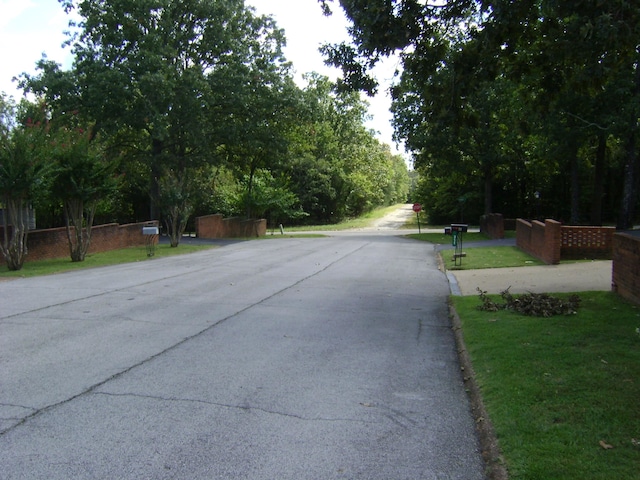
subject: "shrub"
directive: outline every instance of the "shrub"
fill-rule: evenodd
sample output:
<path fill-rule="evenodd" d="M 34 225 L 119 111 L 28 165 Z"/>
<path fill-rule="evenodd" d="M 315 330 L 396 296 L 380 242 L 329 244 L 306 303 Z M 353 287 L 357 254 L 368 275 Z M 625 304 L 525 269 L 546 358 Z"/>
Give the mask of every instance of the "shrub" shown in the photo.
<path fill-rule="evenodd" d="M 549 317 L 557 315 L 566 315 L 575 314 L 580 303 L 580 297 L 574 294 L 564 298 L 559 298 L 546 293 L 528 293 L 517 296 L 512 295 L 509 291 L 510 287 L 500 293 L 500 295 L 504 303 L 495 302 L 492 298 L 487 295 L 487 292 L 477 288 L 482 303 L 477 309 L 485 311 L 512 310 L 520 314 L 528 316 L 545 317 Z"/>

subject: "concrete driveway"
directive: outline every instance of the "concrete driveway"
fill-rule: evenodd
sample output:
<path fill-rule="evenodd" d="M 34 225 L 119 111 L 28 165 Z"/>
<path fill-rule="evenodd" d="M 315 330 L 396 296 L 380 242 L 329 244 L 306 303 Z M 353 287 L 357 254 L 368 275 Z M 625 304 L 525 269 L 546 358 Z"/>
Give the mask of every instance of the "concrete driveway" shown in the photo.
<path fill-rule="evenodd" d="M 451 331 L 446 301 L 450 289 L 445 275 L 437 270 L 434 251 L 424 244 L 377 230 L 312 239 L 297 238 L 244 242 L 201 253 L 38 278 L 0 282 L 0 477 L 7 479 L 343 479 L 483 479 L 483 465 Z"/>
<path fill-rule="evenodd" d="M 489 293 L 499 293 L 509 288 L 510 293 L 543 293 L 593 291 L 610 291 L 612 287 L 612 262 L 608 260 L 597 260 L 588 262 L 566 263 L 557 265 L 529 266 L 513 268 L 504 268 L 448 271 L 452 293 L 460 295 L 477 295 L 477 287 Z"/>
<path fill-rule="evenodd" d="M 450 282 L 452 294 L 457 295 L 478 295 L 477 288 L 490 293 L 498 294 L 507 289 L 513 294 L 528 293 L 576 292 L 585 291 L 610 291 L 612 287 L 612 260 L 595 260 L 570 263 L 565 262 L 555 265 L 528 266 L 508 268 L 492 268 L 465 270 L 448 270 L 447 275 Z M 467 243 L 465 248 L 495 246 L 515 246 L 515 239 L 509 239 L 491 240 Z M 450 260 L 452 247 L 448 245 L 435 245 L 434 249 L 441 253 L 444 263 Z M 468 254 L 473 254 L 471 249 Z"/>

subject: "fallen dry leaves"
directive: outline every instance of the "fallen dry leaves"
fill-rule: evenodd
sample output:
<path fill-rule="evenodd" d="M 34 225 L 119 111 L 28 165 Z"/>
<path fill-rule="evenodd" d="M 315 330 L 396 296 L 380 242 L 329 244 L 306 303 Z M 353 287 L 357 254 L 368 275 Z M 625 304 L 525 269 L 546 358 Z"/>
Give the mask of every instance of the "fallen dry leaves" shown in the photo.
<path fill-rule="evenodd" d="M 601 440 L 600 439 L 599 444 L 602 448 L 606 450 L 615 448 L 613 446 L 607 443 L 603 440 Z"/>

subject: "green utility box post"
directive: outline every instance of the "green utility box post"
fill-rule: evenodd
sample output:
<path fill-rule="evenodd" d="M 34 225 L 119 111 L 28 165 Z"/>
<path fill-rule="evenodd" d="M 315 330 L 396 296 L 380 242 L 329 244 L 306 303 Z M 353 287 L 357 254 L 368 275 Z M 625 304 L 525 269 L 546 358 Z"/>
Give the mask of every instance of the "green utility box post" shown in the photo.
<path fill-rule="evenodd" d="M 463 233 L 468 231 L 468 224 L 451 224 L 452 246 L 455 246 L 453 260 L 456 266 L 462 266 L 462 258 L 467 255 L 462 251 L 463 237 Z"/>

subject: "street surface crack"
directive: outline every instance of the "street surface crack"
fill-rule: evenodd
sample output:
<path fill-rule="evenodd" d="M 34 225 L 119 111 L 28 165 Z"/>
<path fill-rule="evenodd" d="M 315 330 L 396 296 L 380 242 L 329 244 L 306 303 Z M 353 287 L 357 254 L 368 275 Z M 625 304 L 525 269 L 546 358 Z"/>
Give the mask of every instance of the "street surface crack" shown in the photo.
<path fill-rule="evenodd" d="M 38 408 L 21 405 L 4 403 L 0 403 L 0 408 L 2 407 L 17 408 L 32 411 L 37 411 L 37 409 Z"/>
<path fill-rule="evenodd" d="M 366 247 L 371 242 L 366 242 L 354 250 L 350 250 L 318 270 L 266 296 L 258 301 L 246 306 L 199 331 L 164 349 L 114 374 L 107 378 L 88 387 L 84 390 L 61 401 L 31 411 L 31 413 L 23 417 L 13 425 L 0 430 L 0 437 L 21 426 L 31 419 L 51 410 L 64 405 L 87 394 L 95 393 L 97 389 L 118 378 L 174 350 L 237 316 L 258 306 L 284 292 L 325 271 L 337 263 Z M 81 299 L 73 299 L 56 305 L 71 304 L 82 299 L 98 297 L 102 295 L 116 291 L 125 291 L 130 287 L 116 289 L 85 297 Z M 145 282 L 140 284 L 149 284 L 169 278 L 183 276 L 192 272 L 192 271 Z M 46 309 L 54 305 L 45 307 L 36 309 L 29 312 L 24 312 L 6 317 L 1 320 Z"/>
<path fill-rule="evenodd" d="M 37 411 L 37 408 L 21 405 L 2 403 L 0 403 L 0 408 L 4 409 L 23 410 L 32 414 Z M 1 416 L 0 417 L 1 420 L 20 422 L 24 416 L 17 413 L 13 415 Z"/>
<path fill-rule="evenodd" d="M 74 298 L 54 304 L 19 312 L 5 316 L 0 316 L 0 320 L 4 323 L 7 320 L 17 317 L 47 310 L 53 307 L 57 307 L 67 305 L 86 300 L 92 299 L 119 292 L 127 292 L 132 288 L 132 284 L 125 287 L 101 291 L 98 293 L 90 294 L 76 298 Z M 133 286 L 138 287 L 153 284 L 167 280 L 191 275 L 205 270 L 210 267 L 206 267 L 196 268 L 176 274 L 162 276 L 148 281 L 137 283 Z M 256 303 L 256 305 L 284 291 L 322 272 L 336 263 L 365 247 L 368 243 L 354 250 L 347 253 L 336 259 L 321 269 L 274 294 Z M 232 260 L 218 262 L 219 267 L 231 264 Z M 267 271 L 272 267 L 266 266 L 258 272 Z"/>
<path fill-rule="evenodd" d="M 164 402 L 189 403 L 195 403 L 234 410 L 247 411 L 258 411 L 264 413 L 304 421 L 317 422 L 349 422 L 363 424 L 369 424 L 374 422 L 344 418 L 310 417 L 284 412 L 246 404 L 230 404 L 206 400 L 189 398 L 169 397 L 131 393 L 116 393 L 99 391 L 91 393 L 94 395 L 100 395 L 112 397 L 127 397 L 154 400 Z"/>

